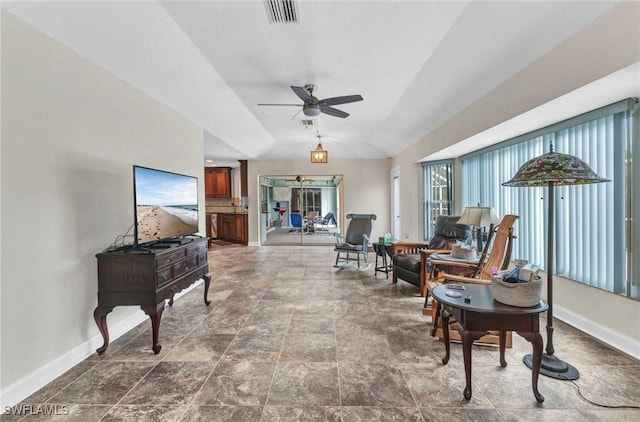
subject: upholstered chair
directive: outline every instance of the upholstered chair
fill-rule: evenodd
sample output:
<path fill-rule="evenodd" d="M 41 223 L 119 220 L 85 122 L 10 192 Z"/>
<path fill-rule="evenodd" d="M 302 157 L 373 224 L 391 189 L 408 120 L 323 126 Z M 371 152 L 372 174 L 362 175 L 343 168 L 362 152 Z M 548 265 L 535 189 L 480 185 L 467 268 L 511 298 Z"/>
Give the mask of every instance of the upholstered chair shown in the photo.
<path fill-rule="evenodd" d="M 433 237 L 427 242 L 398 242 L 394 243 L 392 248 L 393 270 L 393 283 L 397 283 L 398 278 L 420 288 L 421 296 L 426 296 L 426 278 L 431 270 L 429 263 L 421 259 L 420 250 L 427 250 L 426 257 L 431 253 L 450 251 L 452 245 L 459 241 L 469 242 L 472 236 L 472 226 L 458 224 L 457 221 L 461 216 L 451 216 L 441 215 L 437 218 Z"/>

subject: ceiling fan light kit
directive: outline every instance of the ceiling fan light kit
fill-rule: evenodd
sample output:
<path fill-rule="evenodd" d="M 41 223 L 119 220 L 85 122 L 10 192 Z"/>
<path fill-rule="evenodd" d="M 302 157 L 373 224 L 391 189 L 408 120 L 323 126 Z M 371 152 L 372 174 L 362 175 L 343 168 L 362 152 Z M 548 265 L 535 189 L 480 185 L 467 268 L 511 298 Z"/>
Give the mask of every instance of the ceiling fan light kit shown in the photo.
<path fill-rule="evenodd" d="M 314 118 L 320 115 L 321 111 L 320 107 L 316 104 L 305 104 L 303 107 L 303 114 L 308 117 Z"/>

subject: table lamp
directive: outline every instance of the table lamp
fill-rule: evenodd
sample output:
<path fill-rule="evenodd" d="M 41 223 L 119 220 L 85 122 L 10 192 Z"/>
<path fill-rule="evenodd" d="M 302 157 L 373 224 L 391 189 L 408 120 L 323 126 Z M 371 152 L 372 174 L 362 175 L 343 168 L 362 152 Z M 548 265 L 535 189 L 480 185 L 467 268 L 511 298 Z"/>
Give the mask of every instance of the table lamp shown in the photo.
<path fill-rule="evenodd" d="M 482 207 L 478 206 L 476 207 L 466 207 L 461 217 L 457 222 L 459 224 L 469 225 L 474 227 L 473 232 L 474 239 L 477 241 L 477 252 L 482 254 L 483 248 L 482 232 L 478 234 L 478 228 L 486 227 L 497 224 L 499 220 L 492 207 Z"/>
<path fill-rule="evenodd" d="M 546 329 L 547 333 L 547 344 L 543 355 L 540 373 L 553 378 L 565 380 L 574 380 L 579 378 L 579 373 L 577 369 L 554 355 L 553 338 L 553 294 L 554 220 L 554 187 L 560 185 L 574 185 L 607 182 L 608 180 L 600 177 L 583 161 L 575 156 L 553 152 L 553 147 L 550 142 L 549 152 L 528 161 L 521 166 L 512 179 L 501 184 L 510 187 L 535 187 L 546 186 L 548 190 L 548 222 L 547 245 L 547 292 L 548 312 Z M 532 355 L 528 354 L 523 359 L 524 363 L 530 368 L 532 367 Z"/>

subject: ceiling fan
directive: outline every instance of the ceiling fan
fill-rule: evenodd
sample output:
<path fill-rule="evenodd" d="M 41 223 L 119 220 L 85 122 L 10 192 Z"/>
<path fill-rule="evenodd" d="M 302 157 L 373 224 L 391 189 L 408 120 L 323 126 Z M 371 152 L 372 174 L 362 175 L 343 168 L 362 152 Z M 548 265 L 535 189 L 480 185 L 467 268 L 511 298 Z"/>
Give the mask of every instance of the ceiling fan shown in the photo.
<path fill-rule="evenodd" d="M 299 183 L 310 182 L 315 182 L 315 179 L 308 178 L 304 176 L 296 176 L 296 178 L 294 179 L 285 179 L 285 181 L 291 183 L 295 182 Z"/>
<path fill-rule="evenodd" d="M 361 95 L 351 95 L 319 99 L 313 95 L 316 85 L 308 84 L 303 87 L 291 86 L 291 88 L 294 92 L 304 103 L 302 104 L 257 104 L 260 106 L 302 106 L 302 112 L 308 117 L 317 117 L 321 112 L 335 117 L 346 118 L 349 114 L 331 106 L 355 102 L 364 100 Z"/>

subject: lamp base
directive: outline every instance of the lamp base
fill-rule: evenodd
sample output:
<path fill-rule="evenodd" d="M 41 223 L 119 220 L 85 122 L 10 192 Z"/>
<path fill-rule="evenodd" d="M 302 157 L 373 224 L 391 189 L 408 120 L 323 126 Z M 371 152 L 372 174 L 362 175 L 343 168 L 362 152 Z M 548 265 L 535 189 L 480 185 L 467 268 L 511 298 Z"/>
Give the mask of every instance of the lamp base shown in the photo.
<path fill-rule="evenodd" d="M 579 373 L 577 369 L 571 365 L 561 360 L 554 355 L 550 355 L 545 352 L 542 357 L 542 361 L 540 370 L 540 374 L 553 378 L 563 380 L 575 380 L 579 378 Z M 530 354 L 523 356 L 523 362 L 527 367 L 532 368 L 533 366 L 533 356 Z"/>

